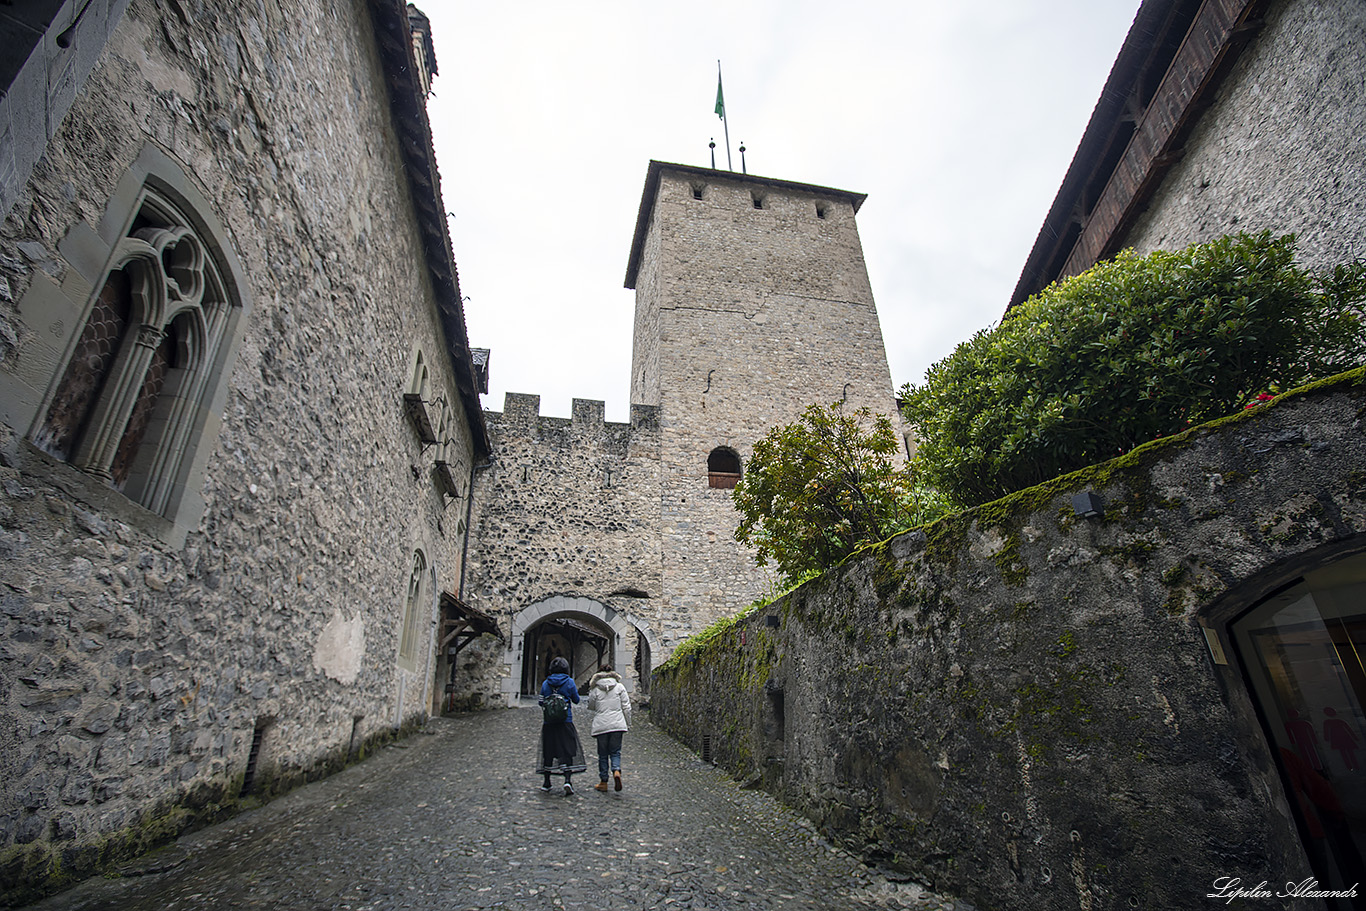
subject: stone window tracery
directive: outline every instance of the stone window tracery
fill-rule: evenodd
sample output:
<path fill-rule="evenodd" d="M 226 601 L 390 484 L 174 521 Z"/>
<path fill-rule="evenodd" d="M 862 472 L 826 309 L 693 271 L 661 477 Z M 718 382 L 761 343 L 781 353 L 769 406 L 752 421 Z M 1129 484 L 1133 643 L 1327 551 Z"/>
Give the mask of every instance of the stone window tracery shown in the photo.
<path fill-rule="evenodd" d="M 107 483 L 152 512 L 171 518 L 181 499 L 214 396 L 225 379 L 222 372 L 241 310 L 210 251 L 219 245 L 203 237 L 196 218 L 169 195 L 148 184 L 142 188 L 129 228 L 114 246 L 110 265 L 90 302 L 83 326 L 29 438 L 36 447 Z"/>
<path fill-rule="evenodd" d="M 399 656 L 400 662 L 409 668 L 415 668 L 418 645 L 422 607 L 425 602 L 427 567 L 425 556 L 421 550 L 416 550 L 414 554 L 403 618 L 403 625 L 400 639 Z"/>

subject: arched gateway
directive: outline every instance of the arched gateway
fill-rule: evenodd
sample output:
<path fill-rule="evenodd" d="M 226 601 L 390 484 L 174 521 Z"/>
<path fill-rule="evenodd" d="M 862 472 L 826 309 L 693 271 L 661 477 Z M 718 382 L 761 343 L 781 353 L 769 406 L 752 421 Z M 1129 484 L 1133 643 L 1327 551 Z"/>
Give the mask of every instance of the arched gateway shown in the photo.
<path fill-rule="evenodd" d="M 564 656 L 569 661 L 576 681 L 584 685 L 601 663 L 609 663 L 621 673 L 628 690 L 636 691 L 641 681 L 647 681 L 650 673 L 649 656 L 656 651 L 655 637 L 644 622 L 591 598 L 557 595 L 525 607 L 514 616 L 505 657 L 507 672 L 501 690 L 511 705 L 521 696 L 537 694 L 551 659 Z"/>

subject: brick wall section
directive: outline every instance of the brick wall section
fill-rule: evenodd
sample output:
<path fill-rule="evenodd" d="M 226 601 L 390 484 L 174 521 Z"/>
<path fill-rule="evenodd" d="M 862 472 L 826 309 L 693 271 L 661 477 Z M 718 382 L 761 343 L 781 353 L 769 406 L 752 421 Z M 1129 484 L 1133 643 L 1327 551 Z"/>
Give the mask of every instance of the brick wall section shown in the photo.
<path fill-rule="evenodd" d="M 1313 265 L 1328 265 L 1366 256 L 1366 195 L 1363 191 L 1366 138 L 1366 7 L 1351 0 L 1295 0 L 1273 4 L 1255 41 L 1248 46 L 1185 145 L 1185 156 L 1168 174 L 1146 211 L 1122 241 L 1141 250 L 1174 249 L 1239 230 L 1297 233 L 1302 260 Z"/>
<path fill-rule="evenodd" d="M 708 487 L 707 456 L 716 446 L 731 446 L 747 463 L 753 444 L 771 428 L 795 420 L 807 406 L 842 400 L 896 417 L 897 413 L 880 328 L 860 245 L 851 193 L 715 172 L 662 167 L 640 255 L 632 380 L 634 400 L 660 405 L 661 509 L 664 593 L 671 610 L 681 611 L 695 631 L 749 603 L 769 586 L 748 552 L 732 539 L 738 520 L 728 491 Z"/>
<path fill-rule="evenodd" d="M 494 457 L 476 473 L 465 594 L 466 602 L 496 618 L 506 634 L 520 611 L 558 596 L 591 599 L 648 631 L 649 636 L 677 636 L 688 620 L 671 611 L 662 599 L 659 544 L 659 440 L 657 408 L 633 405 L 631 423 L 605 422 L 603 402 L 574 399 L 572 420 L 539 416 L 539 396 L 508 393 L 502 412 L 485 412 Z M 489 701 L 517 693 L 519 661 L 509 668 L 505 648 L 516 654 L 520 643 L 485 640 L 470 646 L 468 660 L 462 652 L 462 685 L 466 680 Z M 632 680 L 635 642 L 623 640 L 615 664 Z"/>
<path fill-rule="evenodd" d="M 814 819 L 826 833 L 871 851 L 935 889 L 1002 911 L 1049 911 L 1139 903 L 1143 907 L 1194 907 L 1218 876 L 1296 883 L 1309 874 L 1283 787 L 1236 663 L 1215 664 L 1202 627 L 1219 631 L 1224 656 L 1232 655 L 1223 624 L 1304 572 L 1366 549 L 1366 436 L 1360 431 L 1366 384 L 1361 369 L 1335 383 L 1155 444 L 1130 456 L 890 539 L 724 631 L 703 650 L 660 670 L 653 689 L 652 718 L 676 736 L 745 779 L 767 787 Z M 1107 503 L 1101 520 L 1078 519 L 1069 497 L 1089 487 Z"/>
<path fill-rule="evenodd" d="M 45 876 L 45 860 L 61 856 L 63 873 L 81 872 L 235 803 L 257 721 L 274 719 L 263 742 L 257 785 L 268 791 L 343 762 L 351 747 L 422 719 L 433 706 L 430 617 L 423 616 L 417 672 L 399 671 L 396 657 L 414 547 L 424 548 L 440 590 L 457 587 L 462 547 L 430 476 L 431 460 L 403 416 L 402 397 L 414 348 L 421 345 L 446 400 L 458 402 L 432 297 L 367 9 L 361 2 L 252 7 L 230 2 L 164 5 L 134 0 L 0 232 L 0 371 L 35 371 L 56 327 L 34 323 L 24 295 L 80 285 L 81 271 L 61 254 L 64 239 L 98 227 L 121 177 L 150 143 L 171 160 L 209 203 L 241 265 L 252 307 L 205 469 L 203 518 L 180 546 L 156 534 L 151 515 L 24 442 L 29 426 L 0 425 L 0 674 L 0 880 L 8 886 Z M 452 446 L 468 472 L 470 439 L 461 428 Z"/>

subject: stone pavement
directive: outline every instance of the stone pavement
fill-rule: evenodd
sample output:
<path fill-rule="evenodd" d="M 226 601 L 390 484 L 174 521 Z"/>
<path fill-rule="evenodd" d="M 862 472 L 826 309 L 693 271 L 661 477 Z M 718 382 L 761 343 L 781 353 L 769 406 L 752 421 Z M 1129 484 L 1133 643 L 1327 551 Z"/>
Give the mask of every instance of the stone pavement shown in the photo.
<path fill-rule="evenodd" d="M 651 725 L 646 712 L 637 711 L 623 747 L 623 792 L 596 792 L 596 746 L 577 712 L 590 772 L 576 777 L 576 794 L 542 793 L 532 769 L 541 716 L 535 706 L 432 720 L 427 729 L 324 781 L 303 787 L 269 804 L 179 840 L 176 844 L 128 866 L 124 877 L 92 880 L 30 907 L 29 911 L 216 911 L 220 909 L 286 909 L 302 911 L 461 911 L 465 909 L 688 909 L 694 911 L 891 908 L 971 911 L 969 905 L 926 892 L 917 884 L 891 879 L 818 836 L 809 823 L 761 792 L 746 790 Z"/>

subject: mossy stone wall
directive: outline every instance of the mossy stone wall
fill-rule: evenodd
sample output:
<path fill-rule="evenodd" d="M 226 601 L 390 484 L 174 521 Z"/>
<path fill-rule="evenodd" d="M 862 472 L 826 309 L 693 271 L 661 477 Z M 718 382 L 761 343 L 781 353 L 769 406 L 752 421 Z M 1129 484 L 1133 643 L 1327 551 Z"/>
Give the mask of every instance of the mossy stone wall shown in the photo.
<path fill-rule="evenodd" d="M 1309 875 L 1285 796 L 1236 665 L 1215 663 L 1203 628 L 1212 628 L 1233 662 L 1224 627 L 1237 613 L 1309 568 L 1366 548 L 1366 429 L 1366 387 L 1360 370 L 1239 415 L 1147 446 L 1125 457 L 904 534 L 864 551 L 770 606 L 716 630 L 701 648 L 684 647 L 655 677 L 653 720 L 740 776 L 764 785 L 840 837 L 943 891 L 962 895 L 983 908 L 1194 907 L 1220 875 L 1282 883 Z M 1104 498 L 1103 517 L 1075 516 L 1070 495 L 1087 489 Z"/>

